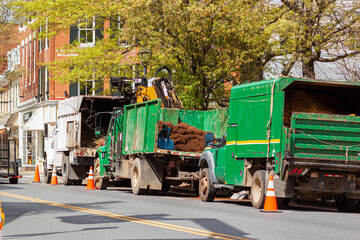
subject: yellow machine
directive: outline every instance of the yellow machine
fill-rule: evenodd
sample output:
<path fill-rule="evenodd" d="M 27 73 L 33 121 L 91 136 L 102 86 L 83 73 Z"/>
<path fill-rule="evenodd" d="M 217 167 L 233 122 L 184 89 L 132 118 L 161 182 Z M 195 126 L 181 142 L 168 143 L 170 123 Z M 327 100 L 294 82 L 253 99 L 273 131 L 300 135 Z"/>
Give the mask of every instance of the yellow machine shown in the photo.
<path fill-rule="evenodd" d="M 128 79 L 124 77 L 110 77 L 111 88 L 117 88 L 117 95 L 130 99 L 134 103 L 138 103 L 158 99 L 162 99 L 162 107 L 169 108 L 176 108 L 183 109 L 183 106 L 181 102 L 178 98 L 173 87 L 172 76 L 171 71 L 168 67 L 164 66 L 156 71 L 155 75 L 155 79 L 150 80 L 152 86 L 148 86 L 149 84 L 148 80 L 144 77 L 133 80 Z M 168 74 L 168 78 L 166 77 L 156 78 L 156 75 L 163 70 L 166 70 Z"/>
<path fill-rule="evenodd" d="M 138 103 L 147 101 L 151 100 L 156 99 L 158 98 L 156 94 L 155 88 L 152 86 L 153 87 L 149 87 L 139 86 L 135 94 L 136 94 L 136 102 Z"/>

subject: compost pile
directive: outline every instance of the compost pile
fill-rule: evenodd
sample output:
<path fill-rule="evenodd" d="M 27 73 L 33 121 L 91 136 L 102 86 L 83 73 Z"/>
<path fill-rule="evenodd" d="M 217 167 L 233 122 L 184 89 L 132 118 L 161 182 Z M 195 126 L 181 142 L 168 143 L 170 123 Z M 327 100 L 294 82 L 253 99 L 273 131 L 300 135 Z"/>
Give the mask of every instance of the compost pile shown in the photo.
<path fill-rule="evenodd" d="M 162 129 L 164 124 L 167 124 L 171 129 L 170 138 L 173 140 L 175 148 L 176 151 L 197 152 L 203 152 L 205 148 L 204 143 L 204 137 L 206 132 L 198 129 L 189 125 L 185 123 L 181 123 L 177 125 L 172 124 L 171 122 L 167 122 L 159 121 L 159 130 L 161 130 Z"/>
<path fill-rule="evenodd" d="M 87 131 L 82 131 L 81 145 L 82 147 L 86 147 L 97 148 L 101 146 L 105 143 L 105 138 L 98 138 L 91 132 L 94 132 L 94 130 L 89 130 Z"/>
<path fill-rule="evenodd" d="M 332 100 L 327 98 L 327 96 L 323 96 L 320 94 L 313 94 L 315 93 L 310 94 L 300 90 L 293 89 L 286 92 L 285 102 L 284 117 L 284 124 L 286 127 L 290 127 L 292 111 L 293 112 L 319 113 L 330 114 L 338 114 L 339 110 L 337 104 L 333 103 Z"/>

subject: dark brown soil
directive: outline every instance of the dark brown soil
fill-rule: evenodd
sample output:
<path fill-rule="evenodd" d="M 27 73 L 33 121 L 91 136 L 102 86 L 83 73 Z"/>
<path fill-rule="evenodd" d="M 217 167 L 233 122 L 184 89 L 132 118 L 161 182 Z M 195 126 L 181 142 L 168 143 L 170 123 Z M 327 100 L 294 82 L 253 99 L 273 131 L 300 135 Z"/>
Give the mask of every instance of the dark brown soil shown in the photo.
<path fill-rule="evenodd" d="M 287 90 L 285 97 L 284 121 L 285 126 L 289 127 L 291 122 L 291 116 L 293 112 L 321 113 L 330 114 L 339 114 L 339 106 L 335 103 L 333 97 L 332 99 L 327 96 L 323 95 L 319 93 L 307 93 L 303 91 L 295 89 Z"/>
<path fill-rule="evenodd" d="M 204 136 L 206 132 L 198 129 L 189 125 L 185 123 L 181 123 L 177 125 L 172 124 L 171 122 L 167 122 L 159 121 L 159 129 L 161 130 L 164 124 L 167 124 L 171 129 L 170 138 L 174 141 L 175 149 L 176 151 L 197 152 L 203 152 L 205 148 L 204 143 Z"/>

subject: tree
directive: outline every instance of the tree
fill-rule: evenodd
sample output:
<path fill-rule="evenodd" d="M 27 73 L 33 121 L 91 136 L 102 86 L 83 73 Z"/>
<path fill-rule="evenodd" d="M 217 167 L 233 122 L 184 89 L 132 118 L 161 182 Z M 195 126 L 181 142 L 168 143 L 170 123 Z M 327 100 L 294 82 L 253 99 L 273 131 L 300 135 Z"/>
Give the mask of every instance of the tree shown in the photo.
<path fill-rule="evenodd" d="M 7 51 L 8 51 L 17 44 L 17 40 L 16 35 L 17 25 L 13 24 L 13 13 L 10 7 L 10 5 L 12 1 L 10 0 L 1 0 L 0 3 L 0 73 L 1 73 L 6 69 L 7 65 Z"/>
<path fill-rule="evenodd" d="M 280 47 L 283 51 L 283 55 L 290 54 L 290 58 L 282 73 L 287 76 L 296 62 L 300 61 L 302 65 L 303 76 L 307 78 L 315 78 L 314 64 L 316 61 L 323 62 L 334 62 L 338 60 L 357 55 L 359 53 L 358 30 L 360 15 L 360 1 L 356 0 L 343 1 L 335 0 L 281 0 L 282 4 L 277 8 L 280 10 L 286 10 L 280 21 L 277 21 L 272 27 L 275 33 L 280 39 Z"/>
<path fill-rule="evenodd" d="M 94 72 L 98 78 L 113 76 L 122 67 L 126 67 L 126 63 L 139 63 L 138 59 L 130 56 L 137 48 L 145 46 L 153 51 L 153 59 L 151 63 L 152 74 L 159 66 L 168 65 L 174 72 L 174 79 L 176 87 L 185 106 L 192 109 L 209 109 L 211 101 L 226 107 L 228 95 L 224 87 L 227 82 L 238 84 L 246 81 L 261 80 L 263 68 L 270 55 L 264 58 L 264 54 L 269 51 L 268 33 L 264 38 L 266 24 L 273 21 L 274 16 L 263 13 L 268 10 L 264 1 L 237 1 L 219 0 L 211 1 L 167 0 L 153 0 L 95 1 L 80 0 L 76 2 L 65 0 L 52 1 L 48 0 L 36 0 L 31 2 L 23 1 L 18 3 L 19 9 L 30 17 L 36 15 L 37 21 L 30 26 L 35 29 L 47 22 L 50 26 L 48 35 L 53 36 L 75 24 L 82 24 L 79 20 L 95 16 L 100 19 L 111 21 L 111 26 L 115 26 L 108 29 L 104 35 L 113 37 L 105 39 L 92 48 L 80 49 L 76 45 L 68 47 L 62 51 L 68 58 L 55 62 L 48 67 L 54 71 L 63 73 L 70 68 L 75 69 L 68 74 L 53 74 L 58 80 L 67 81 L 71 79 L 88 79 Z M 118 44 L 124 42 L 128 44 Z"/>

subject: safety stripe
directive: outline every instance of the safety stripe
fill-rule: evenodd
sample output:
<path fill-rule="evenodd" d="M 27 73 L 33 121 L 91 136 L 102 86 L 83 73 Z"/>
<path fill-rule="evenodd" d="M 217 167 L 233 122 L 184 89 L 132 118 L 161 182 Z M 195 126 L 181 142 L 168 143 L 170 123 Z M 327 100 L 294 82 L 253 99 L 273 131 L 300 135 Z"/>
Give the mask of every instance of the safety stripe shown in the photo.
<path fill-rule="evenodd" d="M 247 141 L 230 141 L 225 144 L 227 145 L 257 145 L 267 144 L 270 142 L 267 140 L 251 140 Z M 269 141 L 271 142 L 270 143 L 274 144 L 276 143 L 280 143 L 280 139 L 273 139 Z"/>
<path fill-rule="evenodd" d="M 268 191 L 266 195 L 267 196 L 271 197 L 275 197 L 275 192 L 273 191 Z"/>
<path fill-rule="evenodd" d="M 230 141 L 225 144 L 227 145 L 235 145 L 236 142 L 234 141 Z"/>

